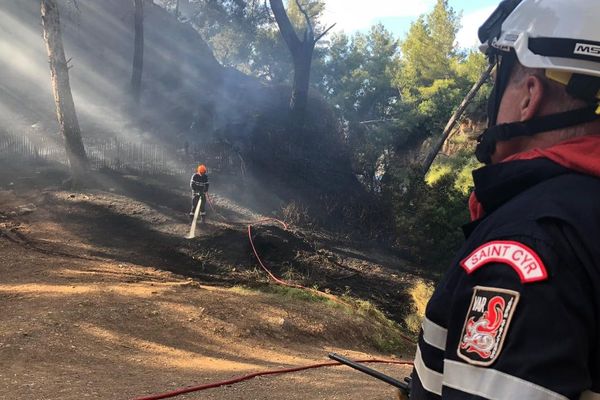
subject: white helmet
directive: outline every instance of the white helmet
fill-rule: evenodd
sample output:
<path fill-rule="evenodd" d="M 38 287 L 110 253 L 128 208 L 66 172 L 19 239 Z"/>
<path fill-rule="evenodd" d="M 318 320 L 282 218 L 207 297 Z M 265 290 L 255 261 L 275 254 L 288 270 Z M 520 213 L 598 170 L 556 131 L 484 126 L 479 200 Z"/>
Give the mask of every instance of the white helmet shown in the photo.
<path fill-rule="evenodd" d="M 480 40 L 499 50 L 514 50 L 519 61 L 524 67 L 549 69 L 596 76 L 600 77 L 600 27 L 600 3 L 596 0 L 513 0 L 514 8 L 501 24 L 500 34 L 485 38 L 481 36 L 493 34 L 485 24 L 480 30 Z"/>
<path fill-rule="evenodd" d="M 489 129 L 480 136 L 476 156 L 483 162 L 489 163 L 497 141 L 508 140 L 518 136 L 533 135 L 543 132 L 580 124 L 600 118 L 600 108 L 598 104 L 600 97 L 600 36 L 600 5 L 597 0 L 504 0 L 479 30 L 479 38 L 482 43 L 481 49 L 489 56 L 491 62 L 497 64 L 496 83 L 488 105 Z M 496 125 L 497 112 L 514 64 L 518 60 L 524 67 L 545 69 L 547 77 L 565 85 L 568 93 L 587 102 L 589 106 L 581 109 L 534 119 L 526 122 Z"/>

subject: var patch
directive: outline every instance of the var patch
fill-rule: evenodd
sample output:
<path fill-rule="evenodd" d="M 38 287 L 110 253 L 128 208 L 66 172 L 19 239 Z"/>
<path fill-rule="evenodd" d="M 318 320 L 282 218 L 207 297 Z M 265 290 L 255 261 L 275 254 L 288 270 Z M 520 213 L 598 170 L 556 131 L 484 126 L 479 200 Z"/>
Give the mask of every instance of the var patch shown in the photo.
<path fill-rule="evenodd" d="M 460 262 L 461 266 L 470 274 L 487 264 L 492 263 L 501 263 L 511 266 L 518 274 L 522 283 L 528 283 L 540 281 L 548 279 L 548 273 L 541 259 L 535 251 L 521 243 L 513 241 L 491 241 L 481 246 L 475 250 L 467 257 Z"/>
<path fill-rule="evenodd" d="M 476 286 L 473 290 L 473 294 L 461 335 L 461 339 L 457 351 L 459 357 L 471 364 L 483 366 L 488 366 L 494 363 L 500 353 L 519 299 L 519 292 L 498 288 Z"/>

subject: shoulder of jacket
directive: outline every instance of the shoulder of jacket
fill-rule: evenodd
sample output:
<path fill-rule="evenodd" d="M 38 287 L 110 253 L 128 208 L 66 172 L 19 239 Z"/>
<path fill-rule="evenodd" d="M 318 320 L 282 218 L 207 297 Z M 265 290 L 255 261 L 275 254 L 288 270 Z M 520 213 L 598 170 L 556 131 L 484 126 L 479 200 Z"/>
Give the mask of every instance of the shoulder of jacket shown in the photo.
<path fill-rule="evenodd" d="M 600 193 L 600 177 L 576 173 L 566 173 L 547 180 L 537 185 L 528 190 L 534 192 L 543 191 L 546 195 L 550 195 L 553 197 L 559 197 L 572 199 L 576 196 L 584 194 Z"/>
<path fill-rule="evenodd" d="M 586 215 L 593 219 L 600 216 L 600 202 L 596 199 L 600 198 L 600 178 L 576 173 L 571 173 L 554 177 L 538 184 L 522 192 L 490 214 L 490 219 L 495 220 L 496 225 L 510 224 L 514 221 L 535 221 L 547 218 L 555 218 L 570 223 L 579 222 Z"/>

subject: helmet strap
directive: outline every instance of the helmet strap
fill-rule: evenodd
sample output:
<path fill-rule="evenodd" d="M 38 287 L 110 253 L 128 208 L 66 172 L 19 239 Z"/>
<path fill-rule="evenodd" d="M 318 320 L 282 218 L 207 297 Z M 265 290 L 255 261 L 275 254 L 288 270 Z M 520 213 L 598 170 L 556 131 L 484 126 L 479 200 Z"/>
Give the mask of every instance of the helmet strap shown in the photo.
<path fill-rule="evenodd" d="M 488 121 L 488 128 L 496 125 L 500 104 L 505 91 L 508 85 L 516 59 L 516 55 L 513 50 L 510 52 L 494 52 L 491 56 L 490 62 L 497 63 L 495 82 L 491 93 L 488 99 L 487 109 Z"/>
<path fill-rule="evenodd" d="M 597 112 L 598 104 L 590 104 L 592 105 L 578 109 L 541 117 L 522 122 L 516 122 L 492 126 L 485 130 L 478 138 L 478 142 L 475 153 L 478 160 L 486 164 L 491 164 L 491 157 L 494 153 L 496 149 L 496 144 L 500 141 L 507 141 L 517 137 L 532 136 L 539 133 L 562 129 L 594 121 L 600 119 L 600 115 Z"/>

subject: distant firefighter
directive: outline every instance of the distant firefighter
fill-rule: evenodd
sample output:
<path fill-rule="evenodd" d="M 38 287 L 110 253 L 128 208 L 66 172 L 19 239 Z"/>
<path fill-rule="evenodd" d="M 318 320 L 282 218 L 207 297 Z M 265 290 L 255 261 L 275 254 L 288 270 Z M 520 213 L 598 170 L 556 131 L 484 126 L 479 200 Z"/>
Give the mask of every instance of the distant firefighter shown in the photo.
<path fill-rule="evenodd" d="M 206 213 L 205 211 L 206 207 L 206 193 L 208 192 L 209 184 L 206 166 L 202 164 L 198 166 L 197 171 L 192 177 L 190 182 L 190 186 L 192 191 L 192 208 L 189 214 L 191 220 L 194 216 L 194 213 L 199 200 L 200 202 L 200 210 L 201 222 L 204 222 L 205 217 Z"/>

